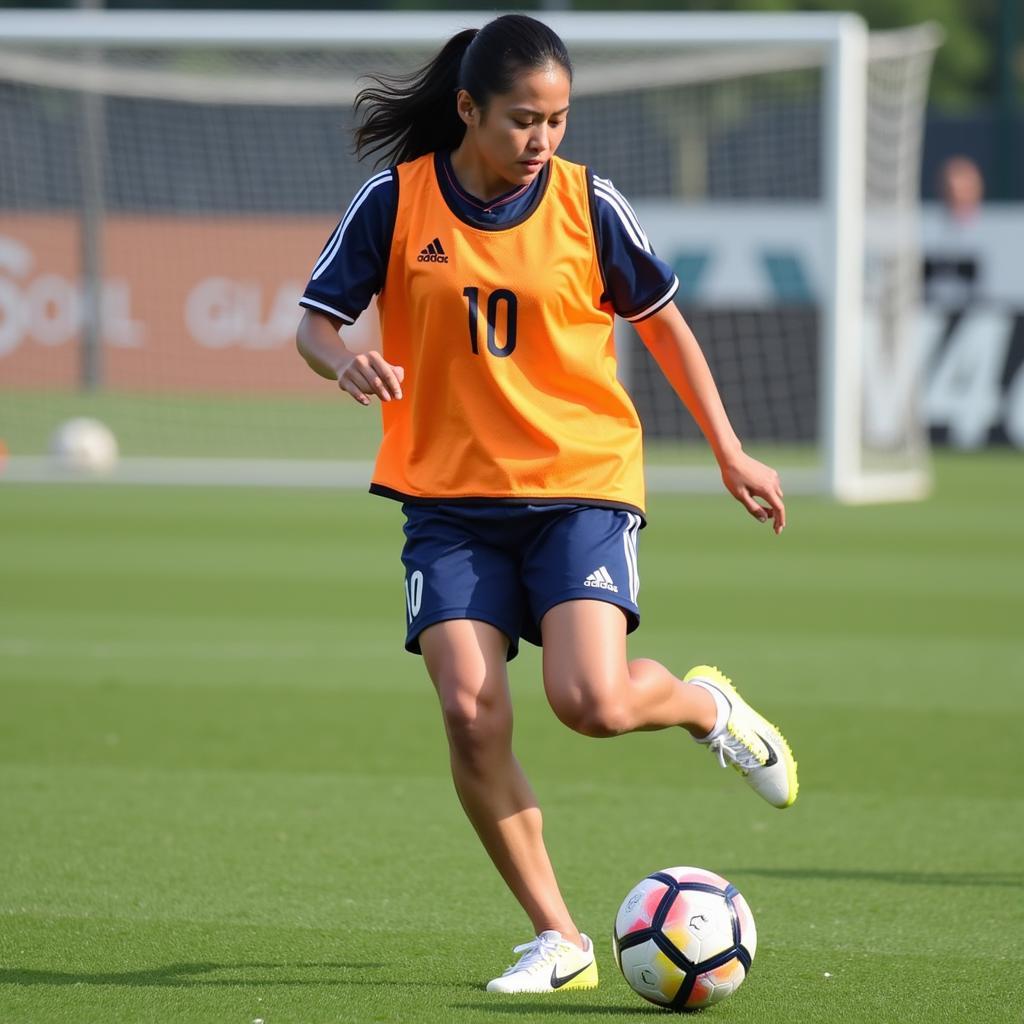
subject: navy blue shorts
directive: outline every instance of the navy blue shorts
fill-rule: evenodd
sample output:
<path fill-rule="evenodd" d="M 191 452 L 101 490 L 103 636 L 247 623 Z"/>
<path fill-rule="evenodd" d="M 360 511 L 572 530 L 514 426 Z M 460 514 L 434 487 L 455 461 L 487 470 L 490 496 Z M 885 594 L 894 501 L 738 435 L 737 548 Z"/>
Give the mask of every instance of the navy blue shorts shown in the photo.
<path fill-rule="evenodd" d="M 406 544 L 403 551 L 407 620 L 406 650 L 420 654 L 419 635 L 426 627 L 445 620 L 470 619 L 486 622 L 501 630 L 509 639 L 509 661 L 517 654 L 520 636 L 535 645 L 541 644 L 540 621 L 551 607 L 571 599 L 601 599 L 623 608 L 629 633 L 639 625 L 637 543 L 642 516 L 625 510 L 572 504 L 542 505 L 506 505 L 404 504 Z"/>

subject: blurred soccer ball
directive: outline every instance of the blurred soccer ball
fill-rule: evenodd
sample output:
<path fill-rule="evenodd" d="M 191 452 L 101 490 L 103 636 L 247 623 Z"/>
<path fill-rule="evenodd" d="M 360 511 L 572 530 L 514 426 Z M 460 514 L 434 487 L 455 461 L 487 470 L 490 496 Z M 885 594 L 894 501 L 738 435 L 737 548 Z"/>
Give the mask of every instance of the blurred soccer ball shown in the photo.
<path fill-rule="evenodd" d="M 118 446 L 115 436 L 107 426 L 98 420 L 86 417 L 79 417 L 64 422 L 55 431 L 51 440 L 51 453 L 62 469 L 83 473 L 104 474 L 111 472 L 116 466 L 118 458 Z"/>
<path fill-rule="evenodd" d="M 694 867 L 675 867 L 652 873 L 629 892 L 617 913 L 613 935 L 614 952 L 625 979 L 637 993 L 653 1003 L 679 1011 L 704 1008 L 725 999 L 739 987 L 748 972 L 756 950 L 756 927 L 747 903 L 734 886 L 716 874 Z"/>

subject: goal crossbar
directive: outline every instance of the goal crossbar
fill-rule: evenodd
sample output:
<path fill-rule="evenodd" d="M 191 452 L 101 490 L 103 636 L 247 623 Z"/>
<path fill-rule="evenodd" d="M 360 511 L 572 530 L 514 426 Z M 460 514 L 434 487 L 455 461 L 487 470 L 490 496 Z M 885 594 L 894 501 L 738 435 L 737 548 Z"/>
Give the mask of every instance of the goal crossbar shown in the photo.
<path fill-rule="evenodd" d="M 15 9 L 0 12 L 0 42 L 103 47 L 174 46 L 256 48 L 354 47 L 359 46 L 395 48 L 429 46 L 469 26 L 477 26 L 493 18 L 493 12 L 341 12 L 145 11 L 42 11 Z M 569 43 L 610 50 L 632 45 L 782 44 L 831 45 L 845 33 L 867 31 L 858 15 L 845 13 L 765 14 L 727 13 L 712 15 L 686 12 L 586 13 L 550 12 L 544 20 Z"/>

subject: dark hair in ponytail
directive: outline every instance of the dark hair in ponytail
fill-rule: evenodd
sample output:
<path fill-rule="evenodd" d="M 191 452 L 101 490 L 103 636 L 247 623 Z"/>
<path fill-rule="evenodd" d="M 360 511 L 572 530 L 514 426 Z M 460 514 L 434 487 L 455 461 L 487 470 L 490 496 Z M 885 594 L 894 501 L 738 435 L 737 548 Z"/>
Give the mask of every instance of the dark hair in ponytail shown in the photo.
<path fill-rule="evenodd" d="M 572 81 L 572 65 L 563 41 L 547 25 L 529 16 L 512 14 L 498 17 L 479 30 L 466 29 L 452 37 L 429 63 L 408 76 L 368 76 L 378 85 L 361 90 L 354 101 L 357 115 L 362 107 L 366 112 L 363 122 L 355 128 L 355 152 L 360 156 L 379 152 L 379 162 L 401 163 L 434 151 L 457 148 L 465 133 L 465 125 L 456 110 L 456 92 L 464 88 L 482 108 L 492 96 L 510 91 L 518 74 L 525 70 L 539 70 L 554 64 L 562 67 Z"/>

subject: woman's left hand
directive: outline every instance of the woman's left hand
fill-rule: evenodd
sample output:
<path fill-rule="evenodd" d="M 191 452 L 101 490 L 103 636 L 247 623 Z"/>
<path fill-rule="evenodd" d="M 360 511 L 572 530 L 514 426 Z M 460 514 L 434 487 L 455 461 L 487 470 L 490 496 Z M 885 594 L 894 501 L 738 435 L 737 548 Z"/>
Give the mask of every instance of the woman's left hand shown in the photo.
<path fill-rule="evenodd" d="M 780 479 L 776 471 L 741 451 L 721 464 L 722 479 L 729 492 L 760 522 L 772 521 L 774 533 L 779 535 L 785 527 L 785 509 Z"/>

